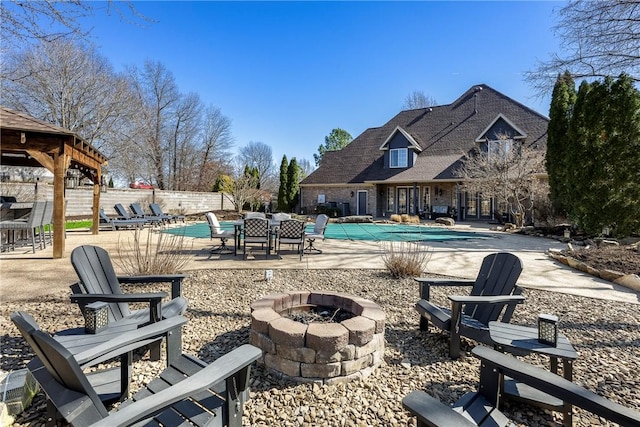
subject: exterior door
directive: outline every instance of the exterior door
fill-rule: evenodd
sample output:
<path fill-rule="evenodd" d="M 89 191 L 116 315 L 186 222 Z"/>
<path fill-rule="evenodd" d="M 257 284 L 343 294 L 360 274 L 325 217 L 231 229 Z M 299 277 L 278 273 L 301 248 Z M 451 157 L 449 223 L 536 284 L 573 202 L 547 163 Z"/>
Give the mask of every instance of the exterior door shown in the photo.
<path fill-rule="evenodd" d="M 357 215 L 366 215 L 367 213 L 367 191 L 365 191 L 359 190 L 357 196 Z"/>
<path fill-rule="evenodd" d="M 399 188 L 397 189 L 398 193 L 398 204 L 397 213 L 400 214 L 407 214 L 408 212 L 408 188 L 404 187 L 406 188 Z"/>

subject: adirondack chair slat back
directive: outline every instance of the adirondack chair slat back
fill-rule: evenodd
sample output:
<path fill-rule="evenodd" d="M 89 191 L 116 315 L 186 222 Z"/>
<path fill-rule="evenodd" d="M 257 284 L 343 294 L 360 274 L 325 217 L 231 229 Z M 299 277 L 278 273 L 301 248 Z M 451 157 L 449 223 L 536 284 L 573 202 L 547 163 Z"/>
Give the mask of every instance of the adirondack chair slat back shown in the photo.
<path fill-rule="evenodd" d="M 49 335 L 40 330 L 36 330 L 31 335 L 37 346 L 34 351 L 47 370 L 59 384 L 68 389 L 86 395 L 90 400 L 93 406 L 103 418 L 108 416 L 108 412 L 101 400 L 84 373 L 71 353 L 62 345 L 56 341 Z"/>
<path fill-rule="evenodd" d="M 100 247 L 89 245 L 84 245 L 76 248 L 72 251 L 71 258 L 71 262 L 80 280 L 82 286 L 87 294 L 123 294 L 114 269 L 107 251 Z M 129 316 L 131 312 L 127 303 L 109 303 L 109 321 L 116 321 Z"/>
<path fill-rule="evenodd" d="M 496 253 L 485 257 L 470 295 L 482 296 L 512 295 L 516 287 L 516 283 L 523 269 L 521 261 L 517 256 L 509 253 Z M 502 305 L 483 305 L 467 304 L 463 313 L 485 324 L 491 321 L 497 320 L 504 308 Z"/>
<path fill-rule="evenodd" d="M 35 331 L 40 329 L 34 318 L 25 312 L 18 311 L 9 315 L 12 321 L 30 347 L 35 351 L 38 347 L 32 336 Z M 41 362 L 46 365 L 47 361 L 46 360 Z"/>
<path fill-rule="evenodd" d="M 42 364 L 45 368 L 57 382 L 66 388 L 87 395 L 100 415 L 105 418 L 109 413 L 89 382 L 79 365 L 68 350 L 49 335 L 41 330 L 33 317 L 24 312 L 16 312 L 11 314 L 11 319 Z"/>

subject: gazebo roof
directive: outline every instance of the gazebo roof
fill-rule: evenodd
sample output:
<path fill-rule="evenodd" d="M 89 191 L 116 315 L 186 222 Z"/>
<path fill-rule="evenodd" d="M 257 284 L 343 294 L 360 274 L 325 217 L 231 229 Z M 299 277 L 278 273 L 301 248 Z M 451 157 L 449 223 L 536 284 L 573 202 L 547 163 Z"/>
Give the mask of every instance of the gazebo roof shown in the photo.
<path fill-rule="evenodd" d="M 93 170 L 92 176 L 102 166 L 107 164 L 107 157 L 75 133 L 20 112 L 0 106 L 0 124 L 2 143 L 0 147 L 1 165 L 16 166 L 50 167 L 41 161 L 43 157 L 36 154 L 37 152 L 52 156 L 61 149 L 64 141 L 64 152 L 71 157 L 71 167 L 83 170 Z"/>
<path fill-rule="evenodd" d="M 75 133 L 65 129 L 16 111 L 0 106 L 0 129 L 1 133 L 0 156 L 0 164 L 6 166 L 21 166 L 44 167 L 54 174 L 53 202 L 54 206 L 53 219 L 54 228 L 53 251 L 53 258 L 60 258 L 64 256 L 65 209 L 64 204 L 64 178 L 69 168 L 77 169 L 94 182 L 93 203 L 93 220 L 92 233 L 97 235 L 99 222 L 98 213 L 100 192 L 99 187 L 101 176 L 101 167 L 107 164 L 107 157 Z"/>

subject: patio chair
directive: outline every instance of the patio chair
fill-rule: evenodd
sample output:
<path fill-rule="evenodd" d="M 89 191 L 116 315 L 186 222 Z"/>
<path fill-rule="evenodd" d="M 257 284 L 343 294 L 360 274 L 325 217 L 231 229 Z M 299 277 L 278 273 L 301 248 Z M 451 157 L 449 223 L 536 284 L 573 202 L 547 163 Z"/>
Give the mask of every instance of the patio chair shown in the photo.
<path fill-rule="evenodd" d="M 305 222 L 297 220 L 290 219 L 281 221 L 277 233 L 277 252 L 280 254 L 282 244 L 297 245 L 297 252 L 302 259 L 305 240 Z"/>
<path fill-rule="evenodd" d="M 262 212 L 247 212 L 243 215 L 245 219 L 256 218 L 266 219 L 266 214 Z"/>
<path fill-rule="evenodd" d="M 291 215 L 286 213 L 282 213 L 278 212 L 279 213 L 274 213 L 271 217 L 272 221 L 279 223 L 282 221 L 292 219 Z"/>
<path fill-rule="evenodd" d="M 71 263 L 79 278 L 79 282 L 71 286 L 72 293 L 71 302 L 77 303 L 84 314 L 86 305 L 98 301 L 107 302 L 109 322 L 134 319 L 140 326 L 158 321 L 162 319 L 184 314 L 187 308 L 187 300 L 182 296 L 182 282 L 187 276 L 183 274 L 131 276 L 117 276 L 107 251 L 97 246 L 85 245 L 74 248 L 71 254 Z M 167 296 L 167 292 L 137 293 L 124 293 L 121 288 L 121 284 L 171 283 L 171 300 L 162 303 L 163 298 Z M 134 311 L 130 310 L 129 303 L 147 303 L 149 307 Z M 152 350 L 154 358 L 158 358 L 160 351 L 159 346 L 155 346 Z"/>
<path fill-rule="evenodd" d="M 153 226 L 157 223 L 147 218 L 140 218 L 130 214 L 126 209 L 121 203 L 114 204 L 114 208 L 118 215 L 119 219 L 126 220 L 134 220 L 143 221 L 143 225 L 149 225 Z"/>
<path fill-rule="evenodd" d="M 221 244 L 212 248 L 210 253 L 229 253 L 233 252 L 233 249 L 227 246 L 226 242 L 234 236 L 234 232 L 230 230 L 222 230 L 221 226 L 216 216 L 213 212 L 204 213 L 210 229 L 210 239 L 220 239 Z"/>
<path fill-rule="evenodd" d="M 49 335 L 40 330 L 31 330 L 27 339 L 37 357 L 26 365 L 47 395 L 47 406 L 48 424 L 55 425 L 60 418 L 76 427 L 89 426 L 168 425 L 219 425 L 239 427 L 242 423 L 242 409 L 248 388 L 251 364 L 261 356 L 261 350 L 253 346 L 246 344 L 229 352 L 208 365 L 195 357 L 183 353 L 154 379 L 128 399 L 122 402 L 116 410 L 110 410 L 104 403 L 111 401 L 119 394 L 121 378 L 119 369 L 103 370 L 85 374 L 77 361 L 68 349 Z"/>
<path fill-rule="evenodd" d="M 46 248 L 47 240 L 52 243 L 52 236 L 53 214 L 53 208 L 54 208 L 52 200 L 47 200 L 43 214 L 42 220 L 39 229 L 39 233 L 42 244 L 44 248 Z M 45 233 L 45 227 L 48 227 L 48 231 L 49 232 Z"/>
<path fill-rule="evenodd" d="M 318 253 L 322 253 L 322 250 L 318 249 L 314 245 L 315 240 L 324 240 L 325 231 L 329 218 L 326 214 L 321 214 L 317 216 L 313 231 L 309 233 L 306 233 L 306 238 L 308 245 L 304 249 L 305 253 L 310 253 L 314 252 Z"/>
<path fill-rule="evenodd" d="M 28 217 L 26 220 L 8 220 L 0 222 L 0 230 L 7 232 L 7 247 L 14 250 L 16 246 L 16 231 L 21 232 L 26 232 L 26 238 L 31 244 L 33 253 L 35 253 L 36 247 L 36 236 L 41 228 L 44 213 L 47 202 L 43 201 L 34 202 Z M 39 235 L 39 247 L 42 248 L 44 243 L 42 234 Z"/>
<path fill-rule="evenodd" d="M 117 230 L 121 228 L 143 228 L 145 221 L 141 219 L 118 219 L 107 216 L 103 209 L 99 209 L 99 225 L 108 225 L 113 231 Z"/>
<path fill-rule="evenodd" d="M 157 216 L 161 218 L 166 222 L 177 222 L 177 220 L 181 220 L 184 224 L 185 220 L 185 215 L 177 215 L 164 213 L 162 209 L 159 204 L 155 203 L 151 203 L 149 206 L 153 215 Z"/>
<path fill-rule="evenodd" d="M 414 278 L 420 285 L 420 293 L 421 299 L 416 303 L 415 308 L 420 314 L 420 329 L 426 331 L 430 322 L 438 328 L 450 332 L 449 352 L 450 358 L 458 358 L 460 354 L 461 336 L 465 336 L 486 344 L 492 344 L 489 334 L 488 322 L 499 320 L 503 322 L 509 322 L 517 305 L 525 300 L 521 295 L 522 289 L 515 285 L 522 271 L 522 261 L 515 255 L 508 253 L 495 253 L 485 257 L 476 280 L 458 280 L 423 278 Z M 469 296 L 450 295 L 451 309 L 439 306 L 430 301 L 430 286 L 472 286 Z"/>
<path fill-rule="evenodd" d="M 265 218 L 249 218 L 244 220 L 243 225 L 243 255 L 246 260 L 248 253 L 247 248 L 247 244 L 253 244 L 260 243 L 266 254 L 267 259 L 270 251 L 270 241 L 271 237 L 269 221 Z"/>
<path fill-rule="evenodd" d="M 480 360 L 480 377 L 478 391 L 465 394 L 451 406 L 446 405 L 423 391 L 413 391 L 403 398 L 402 403 L 404 408 L 417 417 L 417 427 L 436 426 L 506 426 L 514 424 L 498 409 L 501 403 L 501 381 L 507 376 L 551 396 L 623 426 L 640 426 L 640 413 L 607 399 L 556 374 L 541 368 L 529 364 L 484 346 L 477 346 L 472 351 L 473 355 Z"/>
<path fill-rule="evenodd" d="M 134 325 L 122 326 L 115 324 L 97 334 L 87 333 L 84 328 L 75 328 L 58 332 L 53 335 L 54 339 L 62 344 L 73 354 L 74 358 L 83 369 L 92 367 L 113 359 L 119 359 L 120 364 L 119 389 L 112 392 L 111 400 L 116 401 L 128 394 L 131 378 L 132 368 L 132 351 L 164 339 L 167 341 L 167 366 L 182 354 L 181 343 L 176 342 L 173 337 L 188 320 L 182 316 L 176 316 L 136 329 Z M 18 311 L 10 315 L 11 320 L 32 349 L 37 347 L 31 336 L 33 332 L 41 329 L 33 317 L 26 313 Z"/>
<path fill-rule="evenodd" d="M 154 215 L 149 215 L 145 213 L 142 207 L 139 203 L 130 203 L 130 209 L 133 214 L 134 218 L 144 219 L 144 220 L 152 223 L 152 225 L 156 225 L 161 226 L 164 222 L 161 217 Z"/>

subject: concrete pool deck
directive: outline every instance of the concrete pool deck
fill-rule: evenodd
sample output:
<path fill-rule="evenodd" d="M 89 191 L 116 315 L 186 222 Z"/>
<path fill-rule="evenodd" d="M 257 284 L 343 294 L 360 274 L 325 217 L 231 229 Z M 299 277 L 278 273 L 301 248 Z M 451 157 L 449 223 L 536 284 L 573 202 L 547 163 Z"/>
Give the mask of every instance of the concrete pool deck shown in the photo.
<path fill-rule="evenodd" d="M 434 251 L 427 267 L 427 272 L 458 277 L 475 278 L 483 258 L 491 252 L 505 251 L 513 253 L 523 260 L 524 270 L 518 282 L 523 287 L 623 302 L 640 304 L 640 293 L 572 269 L 550 258 L 545 252 L 550 249 L 564 249 L 566 245 L 557 241 L 543 238 L 491 231 L 486 223 L 459 223 L 452 229 L 490 234 L 493 239 L 452 240 L 427 244 Z M 118 245 L 125 245 L 132 239 L 133 233 L 129 231 L 102 231 L 96 236 L 83 229 L 82 231 L 68 231 L 65 246 L 65 258 L 52 260 L 52 246 L 33 254 L 29 247 L 19 248 L 15 251 L 0 253 L 0 301 L 14 301 L 38 295 L 45 295 L 68 287 L 78 279 L 68 257 L 75 247 L 86 244 L 101 246 L 109 252 L 118 268 Z M 185 237 L 185 250 L 192 255 L 184 270 L 188 272 L 201 269 L 273 269 L 277 275 L 277 269 L 385 269 L 381 256 L 382 248 L 379 242 L 338 240 L 330 239 L 316 244 L 324 253 L 305 255 L 300 261 L 297 254 L 287 250 L 282 256 L 273 255 L 268 259 L 258 252 L 255 259 L 244 260 L 242 256 L 224 255 L 211 255 L 209 249 L 220 241 Z"/>

